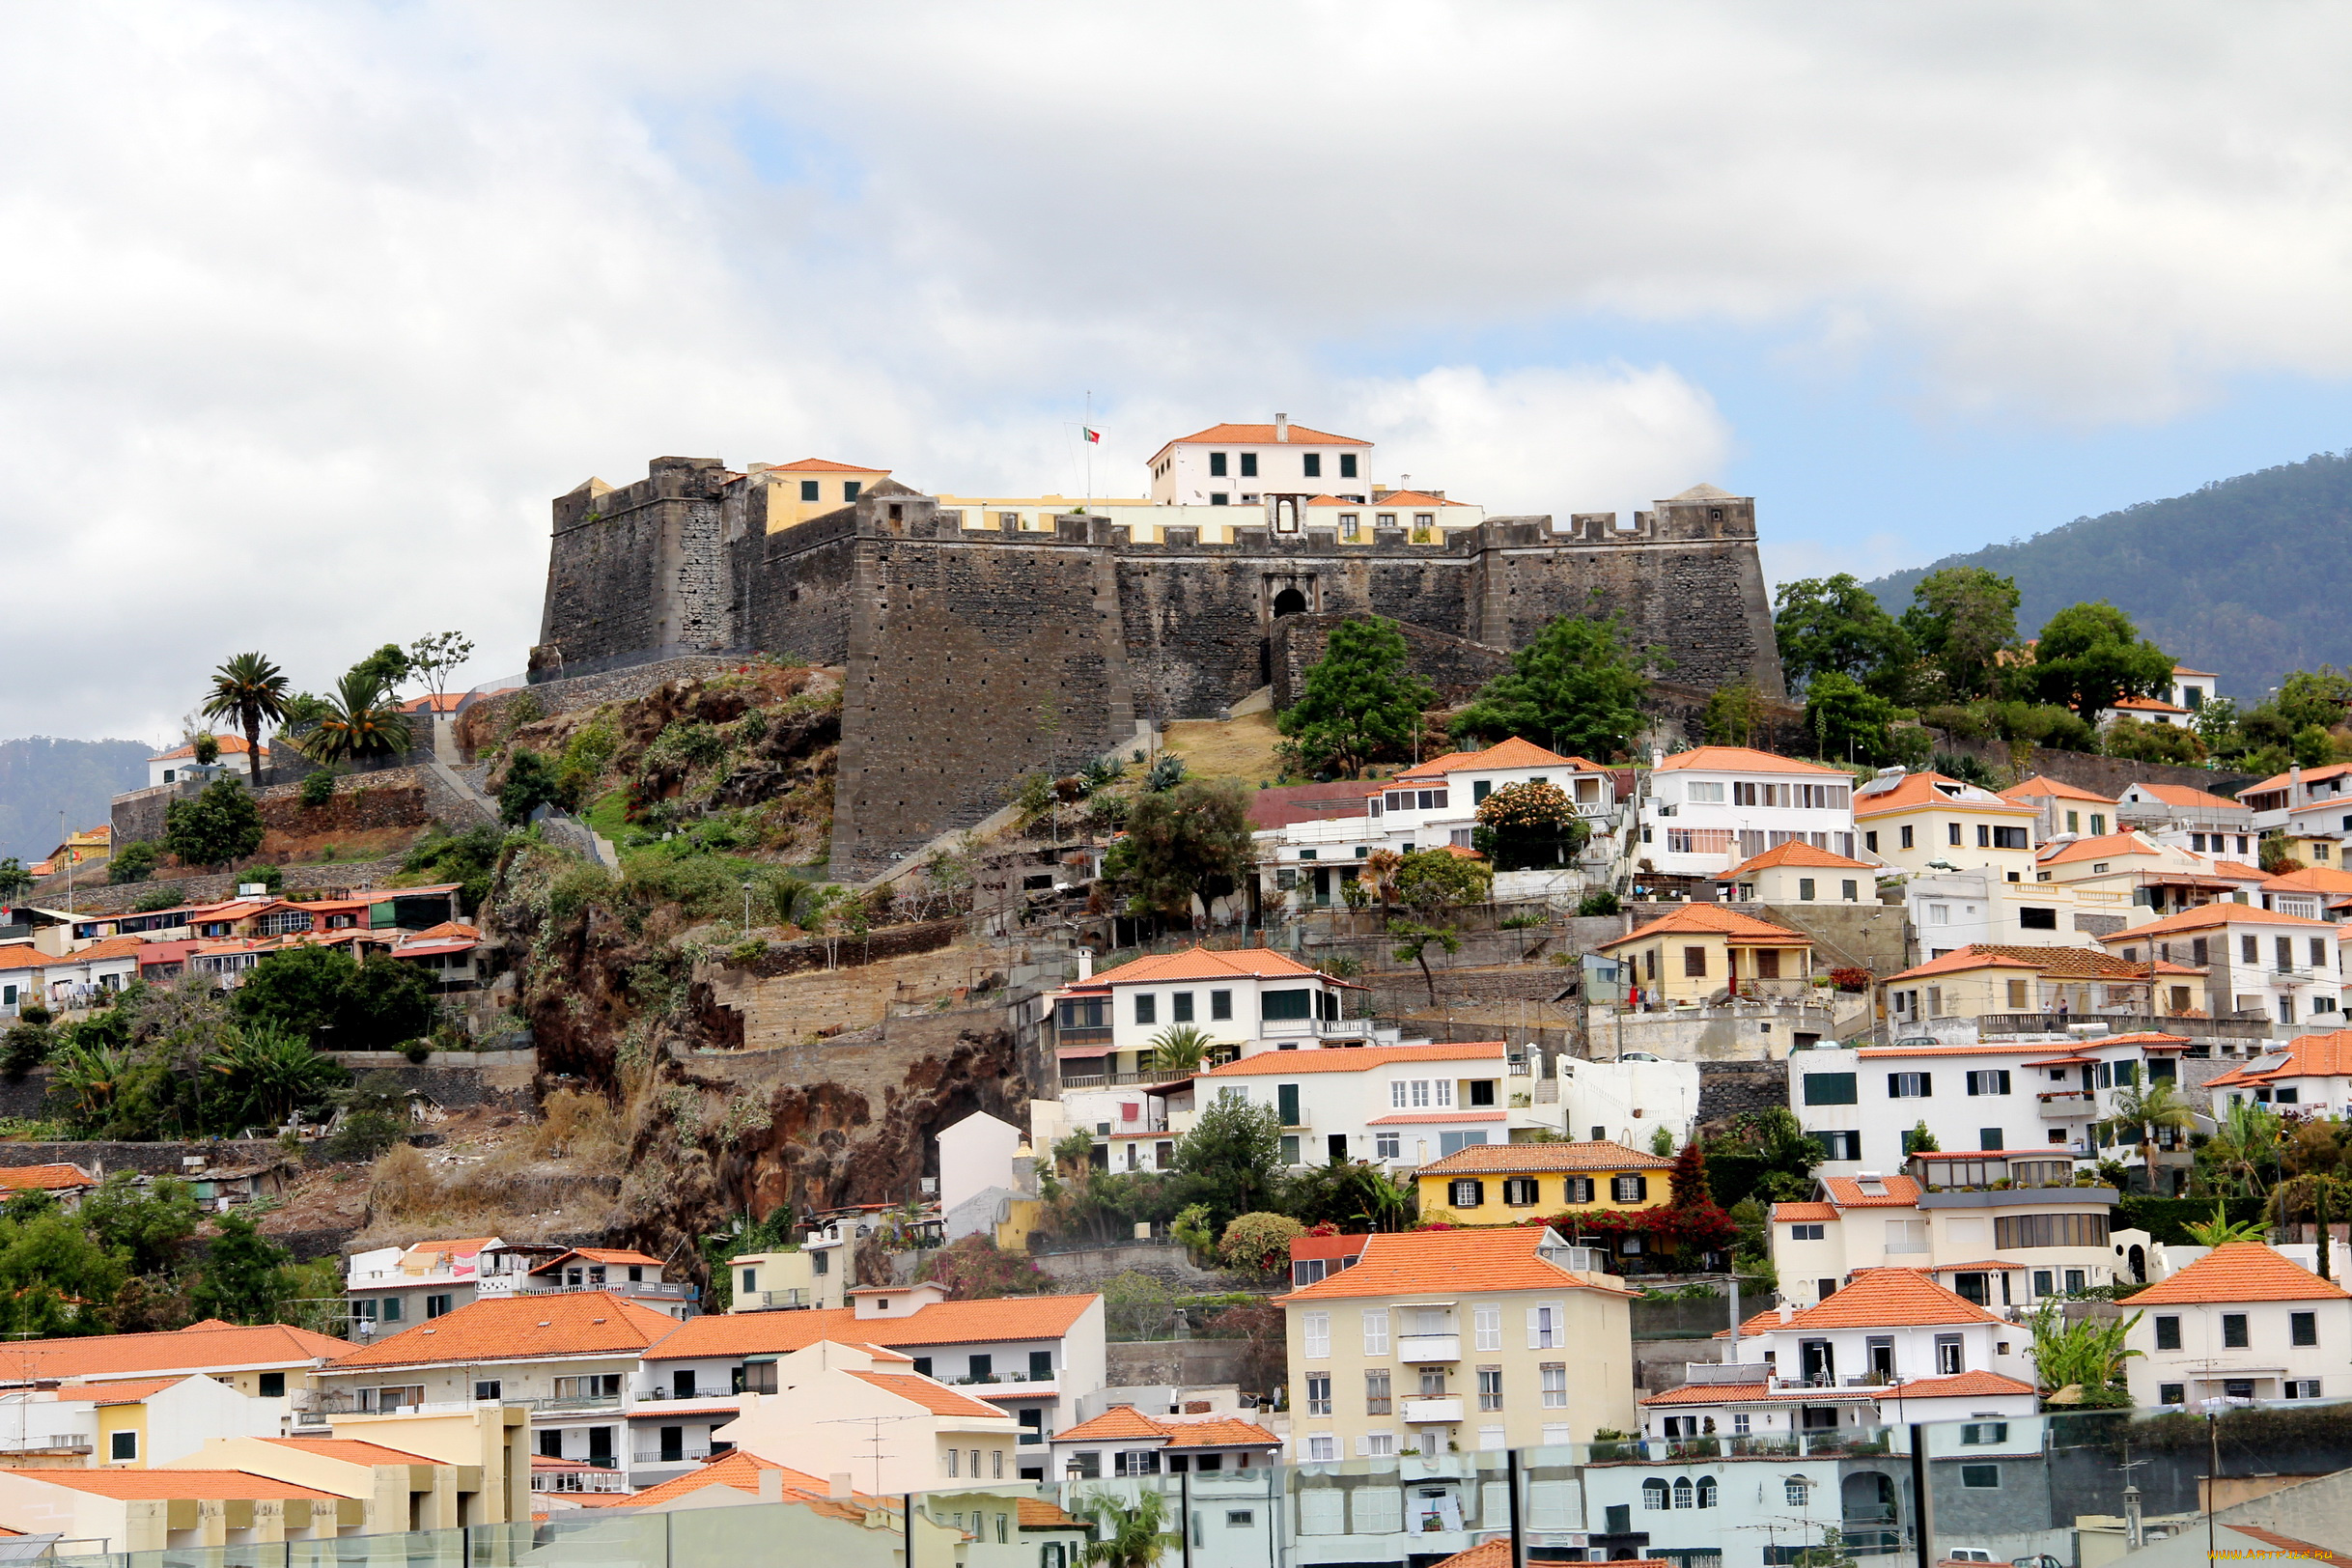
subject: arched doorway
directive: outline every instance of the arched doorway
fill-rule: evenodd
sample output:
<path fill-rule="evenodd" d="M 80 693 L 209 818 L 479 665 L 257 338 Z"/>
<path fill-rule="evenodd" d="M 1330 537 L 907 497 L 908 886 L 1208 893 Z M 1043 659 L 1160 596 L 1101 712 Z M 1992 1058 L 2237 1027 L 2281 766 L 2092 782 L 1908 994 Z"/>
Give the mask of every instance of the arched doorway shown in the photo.
<path fill-rule="evenodd" d="M 1900 1545 L 1897 1493 L 1893 1479 L 1880 1471 L 1860 1471 L 1846 1475 L 1841 1482 L 1842 1533 L 1851 1550 L 1892 1552 Z"/>
<path fill-rule="evenodd" d="M 2135 1244 L 2128 1248 L 2127 1261 L 2133 1279 L 2137 1282 L 2144 1283 L 2146 1279 L 2144 1249 L 2139 1245 Z"/>
<path fill-rule="evenodd" d="M 1275 618 L 1305 613 L 1307 609 L 1306 598 L 1301 590 L 1295 587 L 1282 589 L 1273 601 L 1272 613 Z"/>

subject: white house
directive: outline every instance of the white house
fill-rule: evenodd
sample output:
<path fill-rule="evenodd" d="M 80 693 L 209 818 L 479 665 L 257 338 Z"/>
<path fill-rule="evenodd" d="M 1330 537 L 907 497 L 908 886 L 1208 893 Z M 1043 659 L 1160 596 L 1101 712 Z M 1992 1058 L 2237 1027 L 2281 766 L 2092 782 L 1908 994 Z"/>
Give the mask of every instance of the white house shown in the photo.
<path fill-rule="evenodd" d="M 1843 770 L 1744 747 L 1708 745 L 1662 757 L 1653 770 L 1640 822 L 1640 858 L 1659 874 L 1710 877 L 1794 839 L 1852 859 L 1856 856 L 1853 776 Z"/>
<path fill-rule="evenodd" d="M 1372 499 L 1372 442 L 1294 425 L 1278 412 L 1271 425 L 1222 423 L 1167 442 L 1150 459 L 1151 497 L 1157 504 L 1181 506 L 1256 504 L 1267 494 L 1312 496 L 1328 494 L 1359 502 Z"/>
<path fill-rule="evenodd" d="M 2175 1078 L 2186 1037 L 2141 1033 L 2078 1039 L 2019 1039 L 1965 1045 L 1906 1043 L 1884 1047 L 1820 1049 L 1792 1058 L 1792 1103 L 1801 1124 L 1825 1146 L 1824 1175 L 1851 1176 L 1866 1169 L 1896 1170 L 1912 1152 L 1913 1130 L 1923 1122 L 1941 1151 L 2034 1156 L 2055 1162 L 2097 1158 L 2103 1147 L 2089 1128 L 2114 1113 L 2115 1090 L 2133 1083 Z M 2115 1158 L 2135 1158 L 2129 1146 L 2114 1146 Z"/>
<path fill-rule="evenodd" d="M 1984 870 L 1912 874 L 1902 883 L 1904 912 L 1916 934 L 1918 945 L 1929 961 L 1973 945 L 2055 945 L 2096 949 L 2097 936 L 2135 916 L 2130 893 L 2063 882 L 2008 880 L 2005 874 Z"/>
<path fill-rule="evenodd" d="M 1724 887 L 1725 896 L 1740 902 L 1755 902 L 1769 905 L 1824 903 L 1877 904 L 1877 877 L 1886 868 L 1813 847 L 1809 842 L 1792 840 L 1718 874 L 1714 880 Z"/>
<path fill-rule="evenodd" d="M 195 745 L 191 742 L 147 758 L 150 788 L 182 782 L 190 776 L 188 770 L 197 767 Z M 252 775 L 252 760 L 247 742 L 241 735 L 223 734 L 216 737 L 218 751 L 216 766 L 225 771 L 247 777 Z M 269 766 L 269 748 L 266 743 L 262 749 L 262 764 L 265 769 Z"/>
<path fill-rule="evenodd" d="M 1150 1417 L 1131 1404 L 1116 1404 L 1091 1419 L 1054 1435 L 1052 1477 L 1076 1480 L 1162 1473 L 1215 1473 L 1277 1464 L 1282 1439 L 1257 1423 L 1231 1415 Z"/>
<path fill-rule="evenodd" d="M 2124 826 L 2140 830 L 2160 845 L 2246 861 L 2254 858 L 2253 813 L 2244 804 L 2187 786 L 2137 782 L 2127 787 L 2117 803 L 2117 818 Z"/>
<path fill-rule="evenodd" d="M 988 1113 L 977 1111 L 940 1131 L 936 1136 L 938 1158 L 938 1203 L 941 1216 L 971 1212 L 970 1200 L 993 1190 L 1013 1191 L 1016 1186 L 1015 1158 L 1026 1144 L 1022 1130 Z M 950 1239 L 961 1233 L 951 1228 Z"/>
<path fill-rule="evenodd" d="M 2329 863 L 2341 864 L 2341 844 L 2352 835 L 2352 764 L 2337 764 L 2308 770 L 2297 765 L 2282 773 L 2240 789 L 2238 800 L 2251 811 L 2253 826 L 2258 833 L 2280 832 L 2310 863 L 2321 863 L 2310 846 L 2331 846 Z"/>
<path fill-rule="evenodd" d="M 2352 1119 L 2352 1030 L 2337 1030 L 2329 1033 L 2302 1035 L 2207 1082 L 2206 1086 L 2217 1107 L 2237 1103 L 2261 1104 L 2292 1113 L 2338 1120 Z"/>
<path fill-rule="evenodd" d="M 1397 1168 L 1418 1166 L 1473 1144 L 1510 1141 L 1512 1129 L 1548 1126 L 1531 1106 L 1511 1106 L 1511 1069 L 1502 1041 L 1258 1053 L 1204 1072 L 1191 1084 L 1195 1114 L 1215 1098 L 1274 1106 L 1280 1114 L 1284 1163 L 1320 1165 L 1331 1160 L 1363 1160 Z"/>
<path fill-rule="evenodd" d="M 2031 882 L 2037 806 L 2017 803 L 1984 788 L 1934 772 L 1908 772 L 1890 767 L 1856 793 L 1851 808 L 1865 853 L 1913 873 L 1969 871 L 2011 882 Z"/>
<path fill-rule="evenodd" d="M 2188 709 L 2193 714 L 2200 712 L 2218 693 L 2218 676 L 2211 672 L 2198 671 L 2183 666 L 2175 666 L 2170 686 L 2162 696 Z"/>
<path fill-rule="evenodd" d="M 1819 1177 L 1814 1200 L 1775 1203 L 1771 1217 L 1771 1246 L 1783 1299 L 1803 1304 L 1823 1302 L 1868 1270 L 1892 1267 L 1917 1270 L 1965 1300 L 1994 1311 L 2028 1307 L 2046 1298 L 2143 1280 L 2159 1262 L 2145 1232 L 2111 1230 L 2119 1195 L 2114 1188 L 2073 1186 L 2071 1161 L 2044 1155 L 1963 1153 L 1913 1155 L 1903 1174 Z"/>
<path fill-rule="evenodd" d="M 2338 949 L 2339 928 L 2327 922 L 2232 902 L 2216 902 L 2100 938 L 2103 948 L 2132 964 L 2157 959 L 2206 969 L 2205 1010 L 2216 1018 L 2238 1014 L 2267 1015 L 2286 1029 L 2307 1022 L 2330 1023 L 2341 1017 L 2341 970 Z"/>
<path fill-rule="evenodd" d="M 2177 1273 L 2130 1298 L 2128 1310 L 2141 1316 L 2125 1341 L 2137 1353 L 2124 1363 L 2135 1406 L 2201 1407 L 2214 1403 L 2340 1398 L 2352 1390 L 2352 1296 L 2257 1242 L 2220 1246 Z"/>
<path fill-rule="evenodd" d="M 1688 1141 L 1695 1126 L 1701 1088 L 1700 1070 L 1695 1062 L 1665 1060 L 1584 1060 L 1561 1053 L 1556 1068 L 1563 1129 L 1571 1139 L 1613 1142 L 1646 1149 L 1660 1127 L 1669 1132 L 1677 1147 Z"/>
<path fill-rule="evenodd" d="M 998 1408 L 915 1370 L 910 1358 L 878 1346 L 819 1340 L 765 1364 L 767 1386 L 742 1392 L 740 1414 L 714 1430 L 713 1440 L 778 1464 L 812 1473 L 834 1474 L 844 1470 L 878 1494 L 955 1490 L 960 1482 L 1019 1482 L 1021 1428 Z"/>
<path fill-rule="evenodd" d="M 2000 793 L 2004 800 L 2035 807 L 2039 815 L 2034 835 L 2035 841 L 2046 843 L 2058 837 L 2101 836 L 2116 822 L 2117 801 L 2095 792 L 2043 775 L 2036 775 Z"/>

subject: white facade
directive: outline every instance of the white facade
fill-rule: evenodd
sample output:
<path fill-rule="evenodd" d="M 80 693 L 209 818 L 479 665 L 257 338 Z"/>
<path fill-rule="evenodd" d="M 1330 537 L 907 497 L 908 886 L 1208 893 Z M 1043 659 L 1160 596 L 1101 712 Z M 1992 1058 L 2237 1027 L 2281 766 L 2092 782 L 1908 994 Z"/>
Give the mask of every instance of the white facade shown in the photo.
<path fill-rule="evenodd" d="M 1257 1055 L 1219 1067 L 1194 1080 L 1194 1115 L 1180 1118 L 1186 1126 L 1217 1097 L 1276 1106 L 1282 1117 L 1285 1162 L 1319 1166 L 1333 1159 L 1369 1161 L 1396 1170 L 1416 1167 L 1471 1144 L 1509 1141 L 1512 1129 L 1549 1126 L 1532 1106 L 1511 1107 L 1512 1085 L 1531 1083 L 1531 1078 L 1514 1079 L 1500 1041 Z"/>
<path fill-rule="evenodd" d="M 1645 1151 L 1661 1126 L 1670 1133 L 1677 1147 L 1688 1141 L 1696 1123 L 1701 1078 L 1696 1062 L 1584 1060 L 1562 1054 L 1556 1062 L 1563 1130 L 1571 1140 L 1610 1141 Z"/>
<path fill-rule="evenodd" d="M 1161 505 L 1216 506 L 1255 503 L 1265 494 L 1332 495 L 1368 502 L 1372 499 L 1372 443 L 1294 426 L 1279 412 L 1271 426 L 1222 425 L 1168 442 L 1150 461 L 1152 501 Z"/>
<path fill-rule="evenodd" d="M 938 1153 L 938 1205 L 943 1214 L 958 1208 L 973 1196 L 992 1189 L 1011 1189 L 1015 1184 L 1014 1159 L 1024 1142 L 1021 1130 L 985 1112 L 976 1112 L 940 1131 L 936 1137 Z"/>
<path fill-rule="evenodd" d="M 2138 1354 L 2124 1363 L 2135 1405 L 2199 1408 L 2215 1403 L 2341 1398 L 2352 1391 L 2352 1297 L 2259 1243 L 2221 1247 L 2132 1302 L 2141 1316 L 2125 1341 Z"/>
<path fill-rule="evenodd" d="M 1703 746 L 1661 759 L 1653 770 L 1641 812 L 1638 859 L 1661 874 L 1710 878 L 1795 838 L 1847 858 L 1857 858 L 1851 773 L 1742 747 Z"/>
<path fill-rule="evenodd" d="M 2324 922 L 2231 902 L 2218 902 L 2102 938 L 2102 946 L 2132 964 L 2153 957 L 2206 969 L 2205 1009 L 2212 1017 L 2253 1013 L 2269 1017 L 2276 1027 L 2289 1029 L 2309 1022 L 2331 1028 L 2341 1017 L 2340 927 Z"/>
<path fill-rule="evenodd" d="M 1913 927 L 1922 958 L 1930 961 L 1974 944 L 2098 948 L 2097 927 L 2105 927 L 2112 918 L 2147 918 L 2151 911 L 2132 906 L 2126 893 L 2079 889 L 2069 883 L 2011 882 L 1997 875 L 1979 871 L 1918 874 L 1903 882 L 1905 915 Z"/>
<path fill-rule="evenodd" d="M 2253 826 L 2257 832 L 2284 831 L 2291 838 L 2338 841 L 2352 835 L 2352 765 L 2338 764 L 2309 770 L 2296 766 L 2283 774 L 2243 788 L 2238 797 L 2252 811 Z"/>

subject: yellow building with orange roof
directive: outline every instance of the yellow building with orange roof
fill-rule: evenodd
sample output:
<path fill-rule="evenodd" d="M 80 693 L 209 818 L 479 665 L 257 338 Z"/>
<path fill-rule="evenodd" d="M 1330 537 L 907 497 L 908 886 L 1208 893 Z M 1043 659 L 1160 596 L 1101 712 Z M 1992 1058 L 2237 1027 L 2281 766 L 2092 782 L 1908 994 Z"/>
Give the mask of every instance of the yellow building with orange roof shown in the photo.
<path fill-rule="evenodd" d="M 1598 1271 L 1599 1259 L 1543 1226 L 1501 1226 L 1373 1234 L 1355 1265 L 1278 1298 L 1286 1322 L 1292 1462 L 1305 1464 L 1584 1442 L 1601 1429 L 1631 1430 L 1636 1419 L 1628 1302 L 1636 1293 Z"/>
<path fill-rule="evenodd" d="M 1638 990 L 1641 1009 L 1701 1005 L 1729 991 L 1745 995 L 1803 995 L 1810 987 L 1812 941 L 1807 935 L 1718 906 L 1692 904 L 1677 909 L 1597 947 L 1630 968 L 1629 984 Z"/>
<path fill-rule="evenodd" d="M 1669 1195 L 1666 1174 L 1673 1162 L 1666 1158 L 1607 1140 L 1489 1143 L 1468 1147 L 1421 1166 L 1414 1173 L 1422 1220 L 1466 1225 L 1519 1224 L 1537 1215 L 1635 1211 L 1665 1203 Z"/>
<path fill-rule="evenodd" d="M 854 504 L 865 490 L 888 479 L 891 470 L 811 457 L 781 464 L 751 463 L 745 476 L 749 482 L 732 491 L 728 506 L 742 508 L 743 516 L 738 526 L 742 532 L 774 533 Z"/>
<path fill-rule="evenodd" d="M 1931 771 L 1910 772 L 1890 769 L 1864 786 L 1854 798 L 1854 817 L 1865 852 L 1910 872 L 1978 871 L 1997 881 L 2023 882 L 2032 881 L 2035 826 L 2040 807 L 2014 801 L 1985 788 Z"/>
<path fill-rule="evenodd" d="M 1877 902 L 1877 877 L 1884 867 L 1849 857 L 1793 839 L 1718 875 L 1714 880 L 1724 887 L 1726 895 L 1740 902 L 1758 902 L 1766 904 L 1868 903 Z"/>

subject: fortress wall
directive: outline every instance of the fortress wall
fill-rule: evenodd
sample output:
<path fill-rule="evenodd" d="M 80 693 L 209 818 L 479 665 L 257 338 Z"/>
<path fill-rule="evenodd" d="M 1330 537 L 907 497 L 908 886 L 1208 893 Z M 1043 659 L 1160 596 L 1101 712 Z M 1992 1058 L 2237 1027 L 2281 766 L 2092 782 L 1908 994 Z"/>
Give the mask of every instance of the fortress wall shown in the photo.
<path fill-rule="evenodd" d="M 863 529 L 855 543 L 831 864 L 836 874 L 878 870 L 940 834 L 971 825 L 1003 804 L 1006 782 L 1033 770 L 1063 773 L 1133 737 L 1134 714 L 1119 623 L 1119 600 L 1110 550 L 1090 541 L 1101 520 L 1063 518 L 1060 535 L 1005 535 L 976 544 L 932 522 L 918 512 L 900 535 L 862 516 Z"/>
<path fill-rule="evenodd" d="M 797 655 L 819 664 L 839 665 L 848 659 L 851 593 L 855 572 L 857 512 L 848 508 L 771 534 L 752 532 L 730 544 L 741 640 L 753 649 Z"/>
<path fill-rule="evenodd" d="M 718 531 L 718 494 L 728 476 L 718 460 L 655 459 L 647 478 L 617 490 L 593 481 L 553 502 L 554 522 L 541 642 L 558 644 L 570 664 L 662 647 L 718 648 L 732 645 L 729 592 Z"/>

